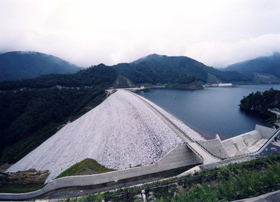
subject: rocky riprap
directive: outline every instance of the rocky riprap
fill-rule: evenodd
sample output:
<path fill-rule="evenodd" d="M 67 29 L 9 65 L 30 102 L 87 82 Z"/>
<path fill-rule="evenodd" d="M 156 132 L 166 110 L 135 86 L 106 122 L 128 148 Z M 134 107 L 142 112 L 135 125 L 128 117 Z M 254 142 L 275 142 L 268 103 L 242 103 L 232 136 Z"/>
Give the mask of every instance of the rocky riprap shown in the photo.
<path fill-rule="evenodd" d="M 0 186 L 12 184 L 19 184 L 23 185 L 34 184 L 39 184 L 44 183 L 46 179 L 49 174 L 49 172 L 48 170 L 42 171 L 37 171 L 34 169 L 30 169 L 26 171 L 20 171 L 13 173 L 6 173 L 0 172 Z"/>
<path fill-rule="evenodd" d="M 140 165 L 147 165 L 156 162 L 160 159 L 168 152 L 177 146 L 185 142 L 160 118 L 136 95 L 124 90 L 119 90 L 111 95 L 102 103 L 98 106 L 75 121 L 66 125 L 54 135 L 22 159 L 8 169 L 8 172 L 15 172 L 21 170 L 27 170 L 31 168 L 38 170 L 49 170 L 50 174 L 47 179 L 48 182 L 53 179 L 63 171 L 76 163 L 88 158 L 94 159 L 100 164 L 108 168 L 120 170 Z M 169 116 L 172 121 L 176 121 L 176 124 L 190 135 L 194 139 L 199 140 L 203 138 L 195 132 L 174 117 Z M 162 109 L 159 109 L 166 115 L 169 114 Z"/>

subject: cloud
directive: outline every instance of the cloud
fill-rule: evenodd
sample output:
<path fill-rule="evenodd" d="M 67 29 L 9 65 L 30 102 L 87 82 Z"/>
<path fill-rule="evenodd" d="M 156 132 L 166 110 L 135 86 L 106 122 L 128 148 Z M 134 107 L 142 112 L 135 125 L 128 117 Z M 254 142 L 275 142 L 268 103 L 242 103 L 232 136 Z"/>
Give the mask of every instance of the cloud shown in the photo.
<path fill-rule="evenodd" d="M 267 56 L 271 55 L 275 52 L 280 52 L 280 34 L 268 34 L 259 37 L 239 40 L 240 41 L 230 43 L 212 42 L 205 42 L 194 44 L 186 50 L 185 55 L 195 58 L 204 63 L 211 66 L 218 67 L 225 67 L 231 64 L 247 60 L 256 58 L 262 56 Z"/>
<path fill-rule="evenodd" d="M 154 53 L 177 56 L 182 55 L 188 56 L 212 66 L 221 67 L 239 61 L 263 54 L 269 54 L 274 51 L 280 51 L 277 47 L 279 41 L 280 27 L 280 0 L 265 1 L 261 0 L 229 0 L 225 1 L 217 0 L 210 1 L 206 0 L 191 1 L 187 0 L 161 1 L 157 0 L 151 1 L 146 0 L 138 1 L 121 0 L 117 1 L 109 0 L 100 1 L 94 0 L 75 0 L 71 1 L 57 0 L 42 1 L 38 0 L 0 0 L 0 51 L 4 52 L 17 50 L 24 51 L 36 51 L 54 55 L 78 65 L 86 67 L 102 63 L 111 65 L 122 62 L 130 62 L 144 56 Z"/>

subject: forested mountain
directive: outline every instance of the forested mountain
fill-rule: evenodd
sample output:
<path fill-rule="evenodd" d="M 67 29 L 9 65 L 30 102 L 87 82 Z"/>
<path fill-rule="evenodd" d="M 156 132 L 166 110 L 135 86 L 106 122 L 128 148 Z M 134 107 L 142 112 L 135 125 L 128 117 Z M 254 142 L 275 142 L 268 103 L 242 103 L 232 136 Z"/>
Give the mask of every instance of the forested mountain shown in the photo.
<path fill-rule="evenodd" d="M 79 71 L 73 74 L 54 74 L 42 75 L 35 78 L 16 81 L 8 81 L 0 82 L 0 164 L 7 162 L 14 163 L 39 145 L 52 135 L 64 124 L 73 120 L 91 109 L 101 102 L 105 99 L 105 89 L 112 86 L 119 87 L 129 87 L 137 85 L 142 85 L 167 84 L 168 87 L 187 89 L 199 89 L 203 83 L 247 81 L 248 79 L 235 72 L 223 72 L 186 57 L 170 57 L 153 54 L 131 63 L 125 63 L 112 66 L 107 66 L 102 64 Z M 24 65 L 29 64 L 34 68 L 31 64 L 41 64 L 36 62 L 38 58 L 45 58 L 53 57 L 37 53 L 27 54 L 30 60 L 18 60 L 17 62 Z M 17 55 L 21 58 L 20 53 L 12 53 Z M 40 57 L 33 58 L 34 54 Z"/>
<path fill-rule="evenodd" d="M 99 65 L 80 71 L 76 74 L 54 75 L 46 75 L 33 79 L 18 81 L 1 82 L 0 85 L 0 164 L 7 162 L 13 163 L 17 161 L 34 149 L 52 135 L 64 124 L 73 120 L 91 109 L 100 103 L 105 99 L 105 89 L 111 86 L 117 78 L 117 72 L 111 68 L 104 65 Z"/>
<path fill-rule="evenodd" d="M 47 88 L 54 87 L 58 85 L 66 87 L 77 87 L 94 86 L 101 85 L 107 87 L 111 86 L 114 82 L 118 73 L 113 69 L 103 64 L 99 64 L 99 65 L 91 67 L 87 69 L 80 70 L 80 71 L 74 74 L 55 74 L 43 75 L 36 78 L 17 81 L 6 81 L 0 83 L 0 90 L 5 90 L 3 91 L 25 88 Z"/>
<path fill-rule="evenodd" d="M 224 71 L 236 71 L 246 76 L 254 81 L 254 82 L 259 83 L 280 83 L 280 53 L 275 53 L 271 56 L 267 57 L 261 57 L 243 62 L 231 65 L 224 69 Z"/>
<path fill-rule="evenodd" d="M 33 78 L 45 74 L 59 74 L 74 73 L 82 69 L 81 68 L 67 62 L 57 57 L 41 53 L 35 52 L 8 52 L 6 53 L 0 54 L 0 81 L 7 81 L 24 79 Z"/>
<path fill-rule="evenodd" d="M 216 69 L 207 66 L 197 61 L 187 57 L 172 57 L 164 56 L 153 54 L 135 61 L 131 63 L 124 63 L 112 66 L 116 70 L 135 84 L 148 83 L 154 84 L 161 83 L 180 83 L 185 84 L 190 83 L 196 81 L 203 83 L 231 82 L 242 81 L 248 81 L 248 78 L 236 72 L 222 72 Z"/>

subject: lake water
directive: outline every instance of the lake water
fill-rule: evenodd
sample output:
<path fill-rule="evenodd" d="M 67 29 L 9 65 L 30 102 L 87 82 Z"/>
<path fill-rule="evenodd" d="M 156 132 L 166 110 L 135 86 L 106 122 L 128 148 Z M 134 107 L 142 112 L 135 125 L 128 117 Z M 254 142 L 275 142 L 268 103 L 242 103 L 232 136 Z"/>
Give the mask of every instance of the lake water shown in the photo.
<path fill-rule="evenodd" d="M 271 88 L 280 90 L 280 85 L 238 85 L 240 86 L 222 87 L 212 87 L 202 90 L 193 90 L 193 91 L 169 89 L 151 89 L 146 92 L 138 92 L 138 94 L 153 102 L 191 127 L 209 133 L 223 135 L 229 137 L 236 136 L 249 131 L 254 130 L 256 124 L 264 125 L 260 119 L 249 115 L 239 109 L 240 100 L 245 96 L 246 96 L 253 92 L 260 91 L 262 92 Z"/>

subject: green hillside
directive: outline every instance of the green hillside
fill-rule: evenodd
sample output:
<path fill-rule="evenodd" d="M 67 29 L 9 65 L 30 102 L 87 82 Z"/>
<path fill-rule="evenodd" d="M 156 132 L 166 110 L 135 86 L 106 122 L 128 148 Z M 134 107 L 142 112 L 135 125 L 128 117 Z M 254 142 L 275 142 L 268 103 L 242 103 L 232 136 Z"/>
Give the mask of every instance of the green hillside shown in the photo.
<path fill-rule="evenodd" d="M 98 65 L 79 72 L 75 74 L 55 75 L 45 75 L 35 79 L 5 82 L 0 83 L 0 149 L 0 164 L 6 162 L 13 163 L 17 161 L 34 149 L 55 133 L 60 128 L 69 121 L 72 121 L 102 102 L 105 98 L 105 89 L 111 86 L 117 78 L 117 72 L 111 68 L 102 65 Z"/>
<path fill-rule="evenodd" d="M 236 72 L 223 72 L 213 68 L 205 65 L 197 61 L 187 57 L 172 57 L 164 56 L 153 54 L 128 64 L 129 63 L 124 63 L 113 66 L 112 67 L 135 84 L 140 84 L 149 83 L 153 84 L 162 83 L 177 83 L 181 81 L 184 83 L 178 83 L 181 84 L 191 83 L 195 81 L 203 83 L 206 83 L 210 81 L 213 81 L 213 77 L 215 77 L 217 82 L 227 82 L 248 81 L 249 79 L 242 75 Z M 184 78 L 182 81 L 182 74 Z"/>
<path fill-rule="evenodd" d="M 271 56 L 265 57 L 261 57 L 243 62 L 231 65 L 224 69 L 224 71 L 236 71 L 246 76 L 254 81 L 254 82 L 259 83 L 280 83 L 280 53 L 275 53 Z"/>
<path fill-rule="evenodd" d="M 45 74 L 61 74 L 74 73 L 82 69 L 81 68 L 67 62 L 57 57 L 41 53 L 35 52 L 7 52 L 9 53 L 0 54 L 0 81 L 7 81 L 24 79 L 33 78 Z"/>

